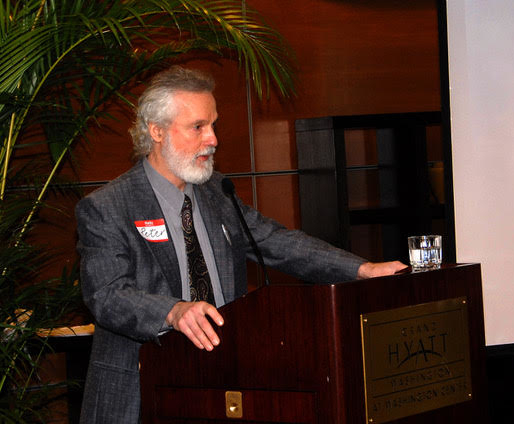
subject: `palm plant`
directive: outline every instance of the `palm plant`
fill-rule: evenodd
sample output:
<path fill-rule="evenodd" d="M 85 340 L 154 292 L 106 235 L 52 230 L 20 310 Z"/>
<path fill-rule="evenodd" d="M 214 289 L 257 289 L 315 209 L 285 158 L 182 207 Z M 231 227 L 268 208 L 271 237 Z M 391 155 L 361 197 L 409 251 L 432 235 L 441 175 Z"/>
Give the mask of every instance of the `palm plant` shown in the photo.
<path fill-rule="evenodd" d="M 87 140 L 89 128 L 101 118 L 109 117 L 104 106 L 114 100 L 131 105 L 130 89 L 135 79 L 183 55 L 203 49 L 235 59 L 260 96 L 274 85 L 284 97 L 293 91 L 290 54 L 279 34 L 264 23 L 258 14 L 244 7 L 244 1 L 224 0 L 201 1 L 194 0 L 0 0 L 0 185 L 0 374 L 0 422 L 42 421 L 39 400 L 28 389 L 37 376 L 38 363 L 46 344 L 44 337 L 34 337 L 39 329 L 65 324 L 63 320 L 79 295 L 74 272 L 65 270 L 61 276 L 50 281 L 38 281 L 38 271 L 47 258 L 41 251 L 27 243 L 27 238 L 64 161 L 70 156 L 74 142 Z"/>

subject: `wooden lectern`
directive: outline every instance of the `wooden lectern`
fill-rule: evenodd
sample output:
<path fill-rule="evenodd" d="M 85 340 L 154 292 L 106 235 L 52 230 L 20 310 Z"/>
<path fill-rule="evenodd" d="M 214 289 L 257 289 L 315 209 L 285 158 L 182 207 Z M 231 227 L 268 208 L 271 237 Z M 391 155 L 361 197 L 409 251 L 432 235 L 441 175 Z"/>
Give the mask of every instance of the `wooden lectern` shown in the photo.
<path fill-rule="evenodd" d="M 221 344 L 211 352 L 200 351 L 179 332 L 170 332 L 160 338 L 161 346 L 149 342 L 141 348 L 142 423 L 276 423 L 359 424 L 389 422 L 407 424 L 488 423 L 483 312 L 480 264 L 467 265 L 447 265 L 438 270 L 326 285 L 273 285 L 261 288 L 219 309 L 226 323 L 219 331 Z M 465 326 L 461 329 L 444 329 L 446 316 Z M 439 305 L 457 301 L 465 308 L 438 309 Z M 465 357 L 462 367 L 451 349 L 461 349 Z M 437 358 L 437 365 L 425 366 L 432 358 Z M 455 401 L 450 400 L 460 390 L 464 394 Z M 425 406 L 434 401 L 442 407 Z"/>

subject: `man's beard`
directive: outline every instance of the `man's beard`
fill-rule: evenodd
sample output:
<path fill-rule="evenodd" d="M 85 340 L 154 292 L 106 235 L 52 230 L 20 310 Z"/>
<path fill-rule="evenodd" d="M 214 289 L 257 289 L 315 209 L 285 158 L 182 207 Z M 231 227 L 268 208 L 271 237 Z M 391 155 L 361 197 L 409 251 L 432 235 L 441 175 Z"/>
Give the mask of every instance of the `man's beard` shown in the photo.
<path fill-rule="evenodd" d="M 167 164 L 169 170 L 176 176 L 186 183 L 197 184 L 201 184 L 207 181 L 211 177 L 213 170 L 213 166 L 214 160 L 212 155 L 215 153 L 216 148 L 213 146 L 208 147 L 192 156 L 189 157 L 182 153 L 178 152 L 172 144 L 171 139 L 168 134 L 165 141 L 165 145 L 163 151 L 163 156 Z M 200 156 L 204 156 L 205 155 L 211 155 L 208 159 L 198 164 L 195 160 Z"/>

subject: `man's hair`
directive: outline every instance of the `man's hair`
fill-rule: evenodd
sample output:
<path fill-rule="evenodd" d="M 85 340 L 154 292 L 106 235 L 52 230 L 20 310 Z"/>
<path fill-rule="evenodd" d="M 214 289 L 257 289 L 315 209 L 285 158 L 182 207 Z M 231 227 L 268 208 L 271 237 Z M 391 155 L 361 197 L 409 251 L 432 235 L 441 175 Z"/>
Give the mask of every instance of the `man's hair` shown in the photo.
<path fill-rule="evenodd" d="M 155 75 L 151 80 L 149 85 L 140 97 L 136 111 L 136 120 L 133 126 L 129 131 L 133 139 L 134 155 L 137 158 L 143 157 L 149 154 L 153 147 L 154 142 L 149 132 L 148 124 L 153 123 L 161 128 L 166 128 L 170 125 L 177 114 L 175 100 L 175 94 L 180 91 L 191 92 L 212 92 L 214 89 L 214 79 L 209 75 L 198 70 L 188 69 L 178 66 L 172 66 L 172 67 Z"/>

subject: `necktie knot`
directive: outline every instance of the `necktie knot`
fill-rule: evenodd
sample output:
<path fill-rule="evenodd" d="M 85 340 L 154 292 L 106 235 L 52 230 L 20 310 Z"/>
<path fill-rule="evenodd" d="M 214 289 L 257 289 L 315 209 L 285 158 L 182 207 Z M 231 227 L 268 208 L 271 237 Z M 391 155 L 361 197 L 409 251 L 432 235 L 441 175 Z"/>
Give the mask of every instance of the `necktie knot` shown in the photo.
<path fill-rule="evenodd" d="M 184 200 L 182 208 L 182 213 L 185 211 L 191 211 L 192 209 L 192 202 L 190 198 L 187 194 L 184 194 Z"/>

